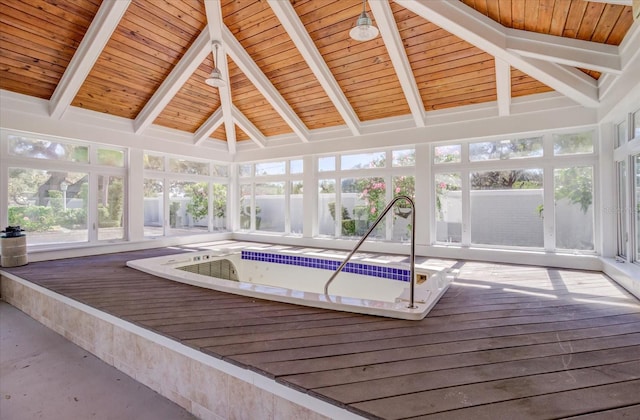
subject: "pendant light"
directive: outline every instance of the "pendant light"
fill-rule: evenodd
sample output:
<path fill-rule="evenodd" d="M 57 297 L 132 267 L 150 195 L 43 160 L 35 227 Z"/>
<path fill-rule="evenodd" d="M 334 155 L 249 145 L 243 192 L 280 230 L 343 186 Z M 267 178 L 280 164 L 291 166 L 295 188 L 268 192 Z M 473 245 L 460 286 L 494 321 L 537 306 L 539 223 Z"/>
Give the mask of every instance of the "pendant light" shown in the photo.
<path fill-rule="evenodd" d="M 205 79 L 205 83 L 211 86 L 216 87 L 220 87 L 225 86 L 225 82 L 223 78 L 220 70 L 217 66 L 218 60 L 217 51 L 218 53 L 218 47 L 219 45 L 217 41 L 213 43 L 215 49 L 214 66 L 212 71 L 207 79 Z"/>
<path fill-rule="evenodd" d="M 363 10 L 358 19 L 355 27 L 350 30 L 349 34 L 351 38 L 357 41 L 366 41 L 370 40 L 374 38 L 378 35 L 378 29 L 372 25 L 372 20 L 368 15 L 366 11 L 366 0 L 363 0 Z"/>

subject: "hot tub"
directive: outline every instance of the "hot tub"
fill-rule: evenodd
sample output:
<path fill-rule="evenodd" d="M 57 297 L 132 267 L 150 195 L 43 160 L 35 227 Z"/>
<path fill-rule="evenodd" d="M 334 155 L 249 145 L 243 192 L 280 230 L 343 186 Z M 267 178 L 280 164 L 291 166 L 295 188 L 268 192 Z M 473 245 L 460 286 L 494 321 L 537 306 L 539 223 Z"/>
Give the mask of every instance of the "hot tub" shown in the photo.
<path fill-rule="evenodd" d="M 454 277 L 447 269 L 416 264 L 415 308 L 409 308 L 410 271 L 408 265 L 357 260 L 350 261 L 329 287 L 329 294 L 324 295 L 324 285 L 342 261 L 341 257 L 335 258 L 294 251 L 289 252 L 249 248 L 231 253 L 216 251 L 206 251 L 129 261 L 128 266 L 157 276 L 192 285 L 240 295 L 281 302 L 372 315 L 403 319 L 418 320 L 424 318 L 445 292 Z"/>

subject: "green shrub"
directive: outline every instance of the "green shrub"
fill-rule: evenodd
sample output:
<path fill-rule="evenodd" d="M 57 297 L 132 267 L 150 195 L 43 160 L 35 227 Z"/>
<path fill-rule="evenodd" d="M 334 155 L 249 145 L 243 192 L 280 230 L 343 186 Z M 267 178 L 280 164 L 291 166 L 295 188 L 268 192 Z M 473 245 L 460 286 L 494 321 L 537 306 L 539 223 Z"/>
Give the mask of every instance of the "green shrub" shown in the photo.
<path fill-rule="evenodd" d="M 40 206 L 29 206 L 23 207 L 18 206 L 14 207 L 9 207 L 8 212 L 9 225 L 14 226 L 19 226 L 27 231 L 38 232 L 50 230 L 54 223 L 54 218 L 53 211 L 50 207 Z"/>

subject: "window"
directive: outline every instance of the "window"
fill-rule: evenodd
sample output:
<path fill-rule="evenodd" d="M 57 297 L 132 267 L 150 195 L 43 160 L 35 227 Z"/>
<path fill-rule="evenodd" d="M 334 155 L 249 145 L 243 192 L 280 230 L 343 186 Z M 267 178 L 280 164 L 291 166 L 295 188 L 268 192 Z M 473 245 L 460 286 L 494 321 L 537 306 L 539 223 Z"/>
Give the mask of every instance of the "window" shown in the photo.
<path fill-rule="evenodd" d="M 145 175 L 144 182 L 144 237 L 151 237 L 192 234 L 227 230 L 227 215 L 228 166 L 174 156 L 163 156 L 152 153 L 145 153 L 144 158 Z"/>
<path fill-rule="evenodd" d="M 384 178 L 380 177 L 372 177 L 370 178 L 347 178 L 342 180 L 341 185 L 341 194 L 343 210 L 343 214 L 348 218 L 342 220 L 342 236 L 355 236 L 360 237 L 364 235 L 380 215 L 386 204 L 386 184 Z M 384 219 L 370 235 L 372 238 L 385 239 Z"/>
<path fill-rule="evenodd" d="M 366 153 L 346 155 L 341 155 L 341 170 L 363 169 L 370 168 L 380 168 L 385 166 L 386 153 L 382 152 L 375 152 L 373 153 Z"/>
<path fill-rule="evenodd" d="M 504 140 L 489 142 L 470 143 L 469 148 L 469 156 L 471 162 L 476 161 L 495 160 L 539 157 L 543 155 L 543 146 L 541 137 L 533 138 L 513 140 Z"/>
<path fill-rule="evenodd" d="M 80 145 L 54 140 L 50 140 L 34 139 L 20 136 L 8 135 L 9 145 L 9 154 L 16 156 L 30 158 L 52 160 L 60 160 L 78 163 L 89 163 L 89 146 L 84 145 Z"/>
<path fill-rule="evenodd" d="M 617 205 L 616 209 L 617 223 L 617 237 L 618 249 L 617 255 L 625 259 L 627 258 L 627 251 L 629 236 L 629 229 L 626 211 L 624 211 L 627 207 L 627 189 L 628 181 L 626 159 L 616 163 L 617 169 Z"/>
<path fill-rule="evenodd" d="M 560 249 L 583 250 L 594 250 L 593 181 L 593 168 L 589 166 L 575 167 L 556 169 L 554 171 L 555 224 L 556 232 L 556 247 Z"/>
<path fill-rule="evenodd" d="M 2 155 L 3 167 L 7 167 L 7 206 L 6 213 L 8 225 L 18 225 L 28 232 L 27 243 L 31 246 L 58 244 L 93 243 L 99 241 L 121 241 L 127 239 L 125 203 L 126 197 L 127 168 L 124 149 L 51 138 L 37 137 L 30 135 L 7 134 L 6 155 Z"/>
<path fill-rule="evenodd" d="M 462 240 L 462 206 L 461 183 L 461 175 L 458 171 L 451 173 L 439 173 L 435 175 L 435 199 L 436 239 L 437 242 L 446 243 L 460 243 Z"/>
<path fill-rule="evenodd" d="M 405 201 L 398 201 L 393 211 L 393 226 L 392 241 L 407 242 L 411 237 L 411 209 L 410 204 Z M 393 196 L 407 196 L 415 200 L 415 176 L 397 176 L 393 178 Z M 413 158 L 414 154 L 411 155 Z"/>
<path fill-rule="evenodd" d="M 634 257 L 635 262 L 640 262 L 640 155 L 636 155 L 634 158 L 634 171 L 635 175 L 634 190 L 634 204 L 633 210 L 635 214 L 635 226 Z"/>
<path fill-rule="evenodd" d="M 293 159 L 279 161 L 261 162 L 240 165 L 244 174 L 241 178 L 240 190 L 241 194 L 239 229 L 244 230 L 301 235 L 303 230 L 304 213 L 302 193 L 303 159 Z"/>
<path fill-rule="evenodd" d="M 291 181 L 290 202 L 289 212 L 290 216 L 290 231 L 292 234 L 301 236 L 303 232 L 304 209 L 303 206 L 303 181 L 297 181 Z"/>
<path fill-rule="evenodd" d="M 553 143 L 554 155 L 558 156 L 562 155 L 594 153 L 593 132 L 589 130 L 588 132 L 568 134 L 553 134 Z"/>
<path fill-rule="evenodd" d="M 164 182 L 160 179 L 154 179 L 144 178 L 144 237 L 156 237 L 164 235 L 164 218 Z"/>
<path fill-rule="evenodd" d="M 286 211 L 285 194 L 285 181 L 275 182 L 255 183 L 255 220 L 256 222 L 255 229 L 259 231 L 276 232 L 285 232 L 285 215 Z"/>
<path fill-rule="evenodd" d="M 336 201 L 337 197 L 336 192 L 336 179 L 320 179 L 318 183 L 319 198 L 318 199 L 318 234 L 333 236 L 336 234 L 335 229 L 336 223 L 340 223 L 344 218 L 349 218 L 349 214 L 346 210 L 336 213 Z"/>
<path fill-rule="evenodd" d="M 124 191 L 125 183 L 124 177 L 118 176 L 98 175 L 98 240 L 121 240 L 125 239 L 124 219 L 125 201 L 125 195 Z"/>
<path fill-rule="evenodd" d="M 457 163 L 461 162 L 461 144 L 452 145 L 438 146 L 434 147 L 434 164 L 449 163 Z"/>
<path fill-rule="evenodd" d="M 322 157 L 318 158 L 318 171 L 321 172 L 331 171 L 335 171 L 336 167 L 336 163 L 335 156 L 329 156 L 325 157 Z"/>
<path fill-rule="evenodd" d="M 624 121 L 617 124 L 616 127 L 615 144 L 615 148 L 617 148 L 623 145 L 627 142 L 628 134 L 627 127 L 627 123 L 628 122 Z"/>
<path fill-rule="evenodd" d="M 543 171 L 539 169 L 518 169 L 510 170 L 478 171 L 470 173 L 471 196 L 470 200 L 471 210 L 471 243 L 476 244 L 543 248 L 543 231 L 542 206 L 544 201 L 543 192 Z"/>
<path fill-rule="evenodd" d="M 41 245 L 59 243 L 87 242 L 89 237 L 87 213 L 89 196 L 88 197 L 89 178 L 88 173 L 53 170 L 43 170 L 27 168 L 9 168 L 8 199 L 8 223 L 12 226 L 19 226 L 27 232 L 27 244 L 32 245 Z"/>
<path fill-rule="evenodd" d="M 286 161 L 277 162 L 255 163 L 255 176 L 278 175 L 284 175 L 286 172 Z"/>

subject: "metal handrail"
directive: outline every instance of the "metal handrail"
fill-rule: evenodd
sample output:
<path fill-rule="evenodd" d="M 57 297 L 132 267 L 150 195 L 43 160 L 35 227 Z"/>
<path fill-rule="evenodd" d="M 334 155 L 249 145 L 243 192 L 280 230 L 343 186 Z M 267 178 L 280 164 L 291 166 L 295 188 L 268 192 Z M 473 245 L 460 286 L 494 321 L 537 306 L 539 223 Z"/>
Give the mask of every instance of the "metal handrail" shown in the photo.
<path fill-rule="evenodd" d="M 328 288 L 337 275 L 341 272 L 351 258 L 357 251 L 364 242 L 397 201 L 404 200 L 410 204 L 412 210 L 411 221 L 411 238 L 410 261 L 410 303 L 408 308 L 412 309 L 417 307 L 414 303 L 415 275 L 414 277 L 415 265 L 415 205 L 414 200 L 407 196 L 401 195 L 393 198 L 373 224 L 356 245 L 354 248 L 325 284 L 324 289 L 324 294 L 328 296 Z"/>

